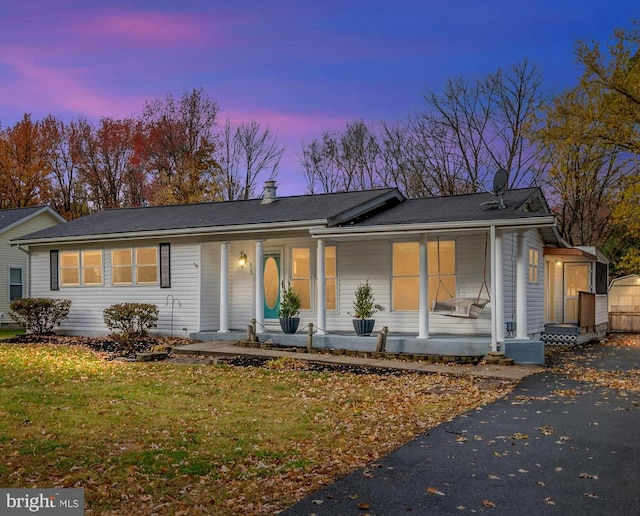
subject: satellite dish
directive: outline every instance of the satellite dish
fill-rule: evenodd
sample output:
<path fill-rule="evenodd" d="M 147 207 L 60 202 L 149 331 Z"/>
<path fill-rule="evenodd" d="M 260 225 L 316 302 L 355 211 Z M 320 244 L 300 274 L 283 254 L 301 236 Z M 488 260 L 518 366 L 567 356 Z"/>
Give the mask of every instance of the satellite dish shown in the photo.
<path fill-rule="evenodd" d="M 488 201 L 480 204 L 485 205 L 489 205 L 491 209 L 495 209 L 496 207 L 499 209 L 503 209 L 506 207 L 503 200 L 503 196 L 506 189 L 508 179 L 508 175 L 507 171 L 501 168 L 495 173 L 493 181 L 493 188 L 492 193 L 497 196 L 499 200 L 495 201 Z"/>
<path fill-rule="evenodd" d="M 493 193 L 497 195 L 502 193 L 505 191 L 508 179 L 508 175 L 507 171 L 501 168 L 495 173 L 493 181 Z"/>

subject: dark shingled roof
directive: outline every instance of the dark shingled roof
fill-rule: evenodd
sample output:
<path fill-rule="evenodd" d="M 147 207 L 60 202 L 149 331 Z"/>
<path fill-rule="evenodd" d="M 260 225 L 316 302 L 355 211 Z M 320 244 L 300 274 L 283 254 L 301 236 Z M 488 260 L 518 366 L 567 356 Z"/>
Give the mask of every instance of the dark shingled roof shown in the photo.
<path fill-rule="evenodd" d="M 406 200 L 391 209 L 377 213 L 352 225 L 357 227 L 362 226 L 401 224 L 415 224 L 475 221 L 516 219 L 550 215 L 550 211 L 539 188 L 527 188 L 523 189 L 509 190 L 504 193 L 504 209 L 497 209 L 498 197 L 490 193 L 477 193 L 440 197 Z"/>
<path fill-rule="evenodd" d="M 377 190 L 283 197 L 269 204 L 262 204 L 261 199 L 168 206 L 113 209 L 98 212 L 40 231 L 15 239 L 15 241 L 48 239 L 116 234 L 219 227 L 286 222 L 302 222 L 316 220 L 342 222 L 341 217 L 360 206 L 376 207 L 387 202 L 396 202 L 403 199 L 396 188 Z"/>
<path fill-rule="evenodd" d="M 6 209 L 0 210 L 0 231 L 1 231 L 15 223 L 40 211 L 44 209 L 44 206 L 33 206 L 31 207 L 27 207 L 11 209 Z"/>

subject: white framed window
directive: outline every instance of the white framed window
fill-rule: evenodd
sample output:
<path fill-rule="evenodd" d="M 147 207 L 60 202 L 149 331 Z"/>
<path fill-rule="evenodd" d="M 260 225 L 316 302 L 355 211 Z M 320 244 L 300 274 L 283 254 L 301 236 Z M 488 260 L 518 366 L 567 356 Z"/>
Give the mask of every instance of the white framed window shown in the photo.
<path fill-rule="evenodd" d="M 325 246 L 325 310 L 337 310 L 337 251 L 335 246 Z"/>
<path fill-rule="evenodd" d="M 538 284 L 539 268 L 539 252 L 537 249 L 529 248 L 528 259 L 528 282 L 531 284 Z"/>
<path fill-rule="evenodd" d="M 22 267 L 9 267 L 9 301 L 12 301 L 16 299 L 22 299 L 24 296 L 24 277 L 23 272 L 24 272 Z"/>
<path fill-rule="evenodd" d="M 80 286 L 80 251 L 64 251 L 59 253 L 60 259 L 60 286 Z"/>
<path fill-rule="evenodd" d="M 60 252 L 59 256 L 60 264 L 60 284 L 63 286 L 95 286 L 103 284 L 103 254 L 101 250 L 88 250 L 86 251 L 68 251 Z"/>
<path fill-rule="evenodd" d="M 116 249 L 111 250 L 111 276 L 113 285 L 149 285 L 158 283 L 158 247 L 147 247 Z"/>
<path fill-rule="evenodd" d="M 103 254 L 101 250 L 95 251 L 82 251 L 81 254 L 82 280 L 83 285 L 88 285 L 93 286 L 98 285 L 102 285 L 103 281 L 102 272 L 103 272 L 102 261 Z"/>
<path fill-rule="evenodd" d="M 311 255 L 310 248 L 305 247 L 291 249 L 291 286 L 301 295 L 301 309 L 306 310 L 311 310 Z"/>
<path fill-rule="evenodd" d="M 419 306 L 419 244 L 416 242 L 397 242 L 392 244 L 392 310 L 397 311 L 417 311 Z"/>
<path fill-rule="evenodd" d="M 428 288 L 429 290 L 428 301 L 430 307 L 434 300 L 443 301 L 456 297 L 457 284 L 456 275 L 456 245 L 455 240 L 439 240 L 435 241 L 429 241 L 427 246 L 428 260 Z"/>

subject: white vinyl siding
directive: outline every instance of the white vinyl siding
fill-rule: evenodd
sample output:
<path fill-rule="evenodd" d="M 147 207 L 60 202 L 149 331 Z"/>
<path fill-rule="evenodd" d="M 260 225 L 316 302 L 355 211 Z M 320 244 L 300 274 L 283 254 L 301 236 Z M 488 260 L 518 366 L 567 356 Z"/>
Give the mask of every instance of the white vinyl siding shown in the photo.
<path fill-rule="evenodd" d="M 151 303 L 157 305 L 159 312 L 158 326 L 152 333 L 167 334 L 172 332 L 174 336 L 188 336 L 189 332 L 200 330 L 200 263 L 200 243 L 186 240 L 171 242 L 171 272 L 172 284 L 171 288 L 161 288 L 157 283 L 150 285 L 125 285 L 111 286 L 111 258 L 110 247 L 97 245 L 93 248 L 87 246 L 84 250 L 98 250 L 104 254 L 104 285 L 79 288 L 62 288 L 58 290 L 50 290 L 49 275 L 49 247 L 40 246 L 32 248 L 31 253 L 33 297 L 48 297 L 60 299 L 68 299 L 72 301 L 69 317 L 61 324 L 60 331 L 68 334 L 91 335 L 103 335 L 109 332 L 103 321 L 103 310 L 116 303 Z M 160 241 L 133 242 L 132 247 L 143 247 L 158 246 Z M 66 252 L 65 246 L 56 246 L 60 253 Z M 173 307 L 173 329 L 171 325 Z"/>
<path fill-rule="evenodd" d="M 201 330 L 208 330 L 210 331 L 219 329 L 220 291 L 220 243 L 208 243 L 201 244 L 201 251 L 199 263 L 200 277 L 201 304 L 200 309 Z M 229 253 L 229 262 L 230 276 L 232 270 L 236 267 L 240 268 L 237 262 L 237 255 Z M 248 263 L 244 267 L 248 269 Z"/>
<path fill-rule="evenodd" d="M 24 221 L 20 222 L 1 233 L 1 238 L 3 243 L 0 247 L 0 310 L 4 315 L 1 322 L 6 323 L 13 322 L 10 316 L 9 285 L 9 268 L 23 268 L 23 297 L 29 297 L 31 280 L 28 264 L 29 258 L 28 254 L 17 247 L 6 245 L 10 240 L 59 224 L 59 221 L 46 212 L 37 215 Z"/>
<path fill-rule="evenodd" d="M 545 275 L 542 256 L 544 244 L 541 236 L 538 230 L 529 230 L 526 234 L 526 246 L 537 251 L 539 256 L 538 279 L 537 283 L 527 283 L 527 334 L 536 338 L 544 331 L 545 316 L 544 309 L 545 283 Z M 563 276 L 560 272 L 559 276 Z"/>

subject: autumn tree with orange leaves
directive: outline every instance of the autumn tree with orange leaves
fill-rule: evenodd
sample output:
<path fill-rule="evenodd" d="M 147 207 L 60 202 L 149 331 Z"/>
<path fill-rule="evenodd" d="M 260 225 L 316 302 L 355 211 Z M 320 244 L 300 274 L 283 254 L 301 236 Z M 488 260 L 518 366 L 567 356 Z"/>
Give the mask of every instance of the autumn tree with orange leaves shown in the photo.
<path fill-rule="evenodd" d="M 32 122 L 30 115 L 25 114 L 22 120 L 13 126 L 0 132 L 0 208 L 13 208 L 37 205 L 49 202 L 50 188 L 49 175 L 51 171 L 50 160 L 52 149 L 52 142 L 43 128 L 51 122 L 47 119 L 41 122 Z"/>

